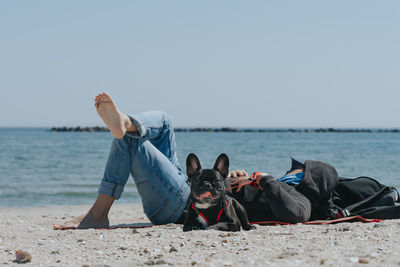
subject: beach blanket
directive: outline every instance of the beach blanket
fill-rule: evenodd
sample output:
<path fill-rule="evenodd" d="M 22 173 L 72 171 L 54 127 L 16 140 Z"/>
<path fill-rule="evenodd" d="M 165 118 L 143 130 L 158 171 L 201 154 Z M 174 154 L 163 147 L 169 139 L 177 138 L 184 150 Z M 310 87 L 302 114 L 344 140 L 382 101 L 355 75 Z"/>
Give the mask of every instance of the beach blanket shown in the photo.
<path fill-rule="evenodd" d="M 364 218 L 361 216 L 355 215 L 357 216 L 352 216 L 346 217 L 330 220 L 314 220 L 305 222 L 299 224 L 312 225 L 319 225 L 334 224 L 344 222 L 361 222 L 365 223 L 380 222 L 384 220 L 382 219 L 368 219 Z M 276 221 L 265 221 L 263 222 L 253 222 L 250 224 L 269 225 L 297 225 L 295 224 Z"/>

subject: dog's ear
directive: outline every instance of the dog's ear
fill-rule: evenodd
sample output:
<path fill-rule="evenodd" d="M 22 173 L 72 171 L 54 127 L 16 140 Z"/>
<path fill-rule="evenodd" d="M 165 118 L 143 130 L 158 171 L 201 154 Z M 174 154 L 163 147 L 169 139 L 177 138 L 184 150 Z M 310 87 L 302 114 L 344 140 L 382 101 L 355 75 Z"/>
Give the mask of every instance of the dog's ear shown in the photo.
<path fill-rule="evenodd" d="M 186 171 L 189 178 L 191 177 L 197 172 L 201 169 L 201 165 L 199 160 L 195 154 L 191 153 L 192 154 L 189 154 L 186 160 Z"/>
<path fill-rule="evenodd" d="M 228 174 L 229 164 L 229 159 L 227 155 L 223 153 L 220 155 L 219 155 L 217 159 L 213 168 L 215 170 L 219 171 L 220 174 L 225 178 L 226 178 Z"/>

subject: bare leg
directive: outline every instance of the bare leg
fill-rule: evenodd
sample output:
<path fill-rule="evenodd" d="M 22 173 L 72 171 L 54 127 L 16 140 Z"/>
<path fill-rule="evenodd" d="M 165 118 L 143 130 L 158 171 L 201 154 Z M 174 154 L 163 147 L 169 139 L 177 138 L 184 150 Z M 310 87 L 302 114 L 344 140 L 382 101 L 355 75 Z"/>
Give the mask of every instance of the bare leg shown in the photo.
<path fill-rule="evenodd" d="M 111 98 L 107 93 L 102 93 L 97 95 L 95 99 L 95 106 L 99 115 L 110 130 L 111 134 L 116 138 L 119 139 L 123 137 L 127 131 L 129 132 L 133 132 L 137 131 L 137 129 L 128 116 L 120 112 L 115 104 Z"/>
<path fill-rule="evenodd" d="M 87 214 L 77 217 L 60 225 L 53 225 L 54 229 L 58 230 L 75 229 L 102 228 L 108 228 L 109 226 L 108 214 L 111 207 L 115 199 L 112 197 L 100 194 L 99 193 L 97 200 Z"/>

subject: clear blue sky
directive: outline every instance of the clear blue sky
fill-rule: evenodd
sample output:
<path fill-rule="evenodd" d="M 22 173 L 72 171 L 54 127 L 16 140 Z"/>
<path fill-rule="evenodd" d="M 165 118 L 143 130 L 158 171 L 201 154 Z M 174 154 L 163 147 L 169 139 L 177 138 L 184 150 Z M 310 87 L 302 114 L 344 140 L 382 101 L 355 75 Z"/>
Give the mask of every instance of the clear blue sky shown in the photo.
<path fill-rule="evenodd" d="M 124 113 L 132 113 L 153 109 L 164 110 L 170 114 L 176 126 L 289 127 L 400 127 L 400 1 L 186 1 L 87 1 L 5 1 L 0 1 L 0 126 L 70 126 L 103 125 L 93 107 L 93 99 L 97 92 L 108 91 Z"/>

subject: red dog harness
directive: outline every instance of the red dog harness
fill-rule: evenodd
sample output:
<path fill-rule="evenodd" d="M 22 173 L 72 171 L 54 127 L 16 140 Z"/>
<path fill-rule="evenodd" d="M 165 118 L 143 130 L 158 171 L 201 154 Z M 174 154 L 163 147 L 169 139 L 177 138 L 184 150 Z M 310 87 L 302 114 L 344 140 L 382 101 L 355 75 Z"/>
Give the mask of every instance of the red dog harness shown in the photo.
<path fill-rule="evenodd" d="M 203 213 L 198 210 L 197 211 L 193 204 L 192 203 L 192 206 L 191 206 L 193 210 L 198 212 L 201 217 L 205 220 L 208 226 L 210 225 L 210 223 L 208 219 Z M 223 212 L 223 208 L 221 208 L 219 212 L 217 217 L 216 222 L 217 224 L 220 220 L 221 216 Z M 226 203 L 227 205 L 227 201 L 226 199 Z"/>

